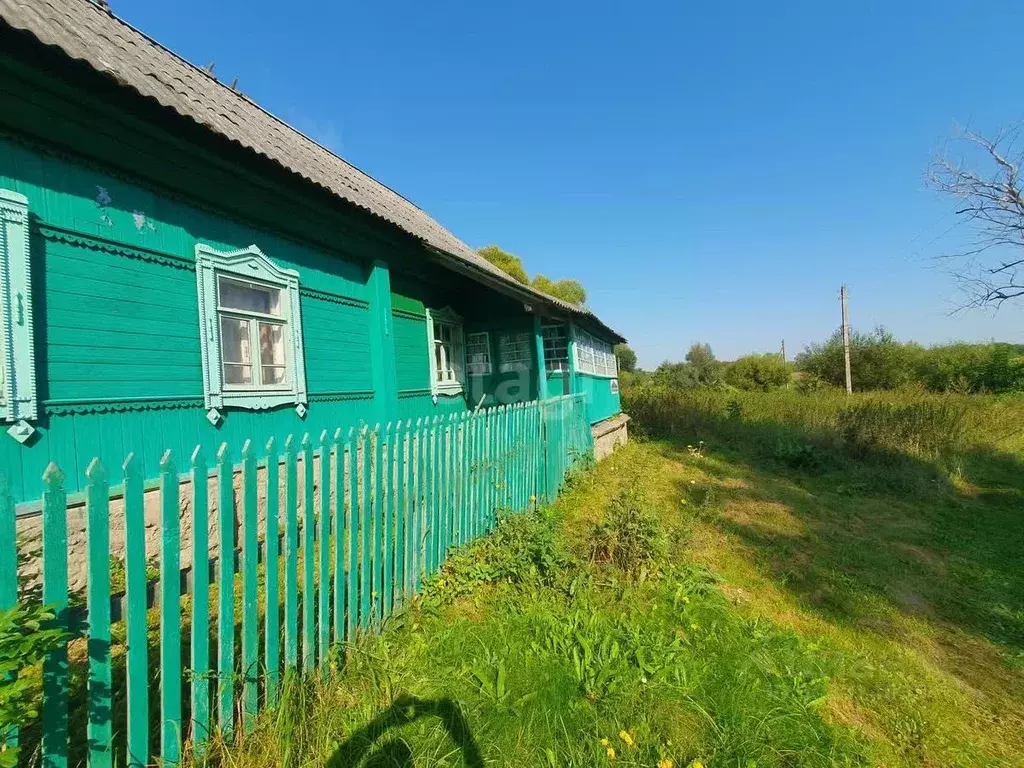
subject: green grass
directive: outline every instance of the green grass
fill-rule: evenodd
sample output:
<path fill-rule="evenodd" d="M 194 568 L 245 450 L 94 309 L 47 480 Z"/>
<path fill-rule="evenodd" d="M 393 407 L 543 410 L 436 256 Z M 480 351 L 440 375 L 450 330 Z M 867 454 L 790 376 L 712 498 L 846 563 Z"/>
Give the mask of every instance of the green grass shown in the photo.
<path fill-rule="evenodd" d="M 1024 470 L 1021 464 L 1022 401 L 909 395 L 855 398 L 777 394 L 658 395 L 627 393 L 636 426 L 656 440 L 631 444 L 574 481 L 553 509 L 503 521 L 494 536 L 455 556 L 413 609 L 391 622 L 382 636 L 366 638 L 350 648 L 327 679 L 291 683 L 283 706 L 234 745 L 214 745 L 212 759 L 220 765 L 369 766 L 588 766 L 614 764 L 631 766 L 1020 765 L 1024 754 Z"/>

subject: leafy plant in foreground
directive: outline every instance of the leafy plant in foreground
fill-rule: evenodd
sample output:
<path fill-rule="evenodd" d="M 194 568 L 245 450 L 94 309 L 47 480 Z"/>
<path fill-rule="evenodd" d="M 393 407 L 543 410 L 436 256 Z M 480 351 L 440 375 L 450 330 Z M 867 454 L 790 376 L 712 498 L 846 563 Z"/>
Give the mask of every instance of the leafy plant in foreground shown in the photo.
<path fill-rule="evenodd" d="M 66 640 L 66 633 L 63 629 L 48 627 L 54 616 L 51 610 L 37 605 L 29 606 L 18 605 L 0 612 L 0 725 L 0 732 L 27 725 L 38 717 L 39 695 L 38 678 L 23 673 L 42 662 L 48 653 L 58 648 Z M 0 768 L 11 768 L 18 764 L 18 747 L 0 748 Z"/>
<path fill-rule="evenodd" d="M 639 487 L 633 486 L 621 490 L 609 503 L 602 520 L 593 528 L 590 543 L 590 555 L 593 562 L 614 564 L 630 575 L 638 575 L 641 570 L 663 555 L 666 548 L 666 538 L 659 521 L 653 512 L 650 501 Z"/>

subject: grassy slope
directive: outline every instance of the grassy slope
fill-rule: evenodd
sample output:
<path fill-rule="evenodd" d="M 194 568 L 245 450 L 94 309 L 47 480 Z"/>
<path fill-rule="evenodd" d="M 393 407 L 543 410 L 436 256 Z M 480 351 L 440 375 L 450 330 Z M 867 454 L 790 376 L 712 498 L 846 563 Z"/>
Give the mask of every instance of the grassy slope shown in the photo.
<path fill-rule="evenodd" d="M 217 755 L 228 765 L 293 765 L 551 766 L 607 764 L 610 746 L 617 764 L 653 766 L 662 761 L 732 766 L 1021 764 L 1024 753 L 1024 567 L 1020 464 L 966 452 L 951 476 L 930 465 L 817 459 L 787 448 L 766 452 L 755 436 L 717 440 L 709 428 L 709 448 L 695 451 L 673 443 L 632 444 L 573 485 L 549 518 L 521 521 L 504 531 L 505 538 L 456 559 L 423 603 L 379 637 L 352 648 L 348 665 L 326 684 L 294 686 L 277 719 L 262 721 L 256 733 Z M 588 536 L 622 488 L 643 491 L 667 535 L 665 553 L 631 578 L 614 568 L 586 563 Z"/>

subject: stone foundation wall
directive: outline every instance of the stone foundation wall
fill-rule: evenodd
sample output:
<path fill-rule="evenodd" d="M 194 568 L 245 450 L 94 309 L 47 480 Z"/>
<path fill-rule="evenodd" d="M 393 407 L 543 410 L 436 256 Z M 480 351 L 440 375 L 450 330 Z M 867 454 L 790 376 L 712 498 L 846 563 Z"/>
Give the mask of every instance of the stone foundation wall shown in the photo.
<path fill-rule="evenodd" d="M 628 440 L 628 433 L 627 426 L 630 418 L 625 414 L 619 414 L 615 416 L 600 422 L 592 426 L 592 431 L 594 446 L 595 459 L 599 461 L 611 454 L 617 446 L 626 444 Z"/>
<path fill-rule="evenodd" d="M 38 513 L 18 518 L 17 533 L 19 556 L 19 590 L 31 590 L 39 585 L 41 575 L 42 515 Z M 87 582 L 87 551 L 86 508 L 83 502 L 69 507 L 67 512 L 69 588 L 71 592 L 84 592 Z M 144 495 L 146 561 L 154 567 L 159 567 L 161 536 L 161 497 L 159 489 L 150 489 Z M 192 554 L 193 483 L 189 479 L 179 483 L 180 568 L 191 568 Z M 109 515 L 110 553 L 112 559 L 123 562 L 125 555 L 125 529 L 124 498 L 111 498 Z M 207 481 L 209 548 L 209 558 L 219 558 L 219 497 L 217 476 L 210 476 Z M 258 537 L 262 542 L 266 536 L 266 500 L 267 480 L 265 467 L 258 467 L 257 472 Z M 239 467 L 233 474 L 234 507 L 234 540 L 236 549 L 240 548 L 242 534 L 242 475 Z M 304 514 L 305 486 L 303 461 L 299 457 L 297 479 L 298 518 L 300 531 Z M 321 500 L 320 474 L 320 457 L 313 456 L 314 482 L 314 513 L 319 514 Z M 285 495 L 285 467 L 282 463 L 279 469 L 279 513 L 280 527 L 283 532 Z M 331 484 L 334 477 L 334 461 L 331 457 Z M 333 509 L 334 495 L 333 490 L 328 497 Z"/>

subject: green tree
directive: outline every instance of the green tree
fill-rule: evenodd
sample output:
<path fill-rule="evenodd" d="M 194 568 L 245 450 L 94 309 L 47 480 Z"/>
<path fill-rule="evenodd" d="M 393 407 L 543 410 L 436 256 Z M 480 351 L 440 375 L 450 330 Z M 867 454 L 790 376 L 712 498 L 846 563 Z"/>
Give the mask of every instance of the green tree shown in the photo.
<path fill-rule="evenodd" d="M 790 381 L 790 368 L 775 352 L 766 354 L 751 354 L 743 356 L 727 366 L 724 378 L 727 383 L 740 389 L 766 391 L 784 386 Z"/>
<path fill-rule="evenodd" d="M 632 373 L 636 371 L 637 361 L 637 354 L 626 343 L 616 344 L 614 350 L 618 363 L 618 368 L 620 372 Z"/>
<path fill-rule="evenodd" d="M 523 285 L 529 285 L 546 294 L 578 306 L 585 305 L 587 296 L 586 291 L 582 284 L 577 280 L 568 278 L 555 281 L 539 273 L 531 280 L 524 266 L 520 257 L 505 251 L 496 245 L 488 245 L 478 249 L 476 253 Z"/>
<path fill-rule="evenodd" d="M 518 282 L 527 285 L 531 284 L 520 257 L 505 251 L 495 245 L 488 245 L 478 249 L 477 253 L 492 264 L 508 274 Z"/>
<path fill-rule="evenodd" d="M 684 360 L 693 368 L 693 375 L 699 386 L 717 386 L 721 383 L 722 369 L 722 364 L 715 356 L 709 344 L 705 343 L 693 343 L 687 353 Z"/>
<path fill-rule="evenodd" d="M 533 287 L 542 292 L 560 299 L 574 305 L 581 306 L 586 303 L 587 294 L 585 289 L 579 281 L 572 279 L 563 279 L 555 281 L 541 274 L 537 274 L 533 279 L 532 283 Z"/>
<path fill-rule="evenodd" d="M 652 378 L 657 384 L 675 388 L 690 389 L 721 386 L 722 363 L 716 359 L 713 352 L 708 344 L 694 343 L 685 356 L 685 362 L 674 362 L 666 361 L 659 365 Z"/>
<path fill-rule="evenodd" d="M 916 378 L 916 370 L 924 352 L 920 345 L 910 343 L 902 344 L 884 327 L 880 326 L 870 333 L 850 331 L 850 352 L 853 388 L 857 390 L 889 390 L 908 384 Z M 838 330 L 824 343 L 810 345 L 798 355 L 796 361 L 799 369 L 837 386 L 845 386 L 845 368 L 842 335 Z"/>

